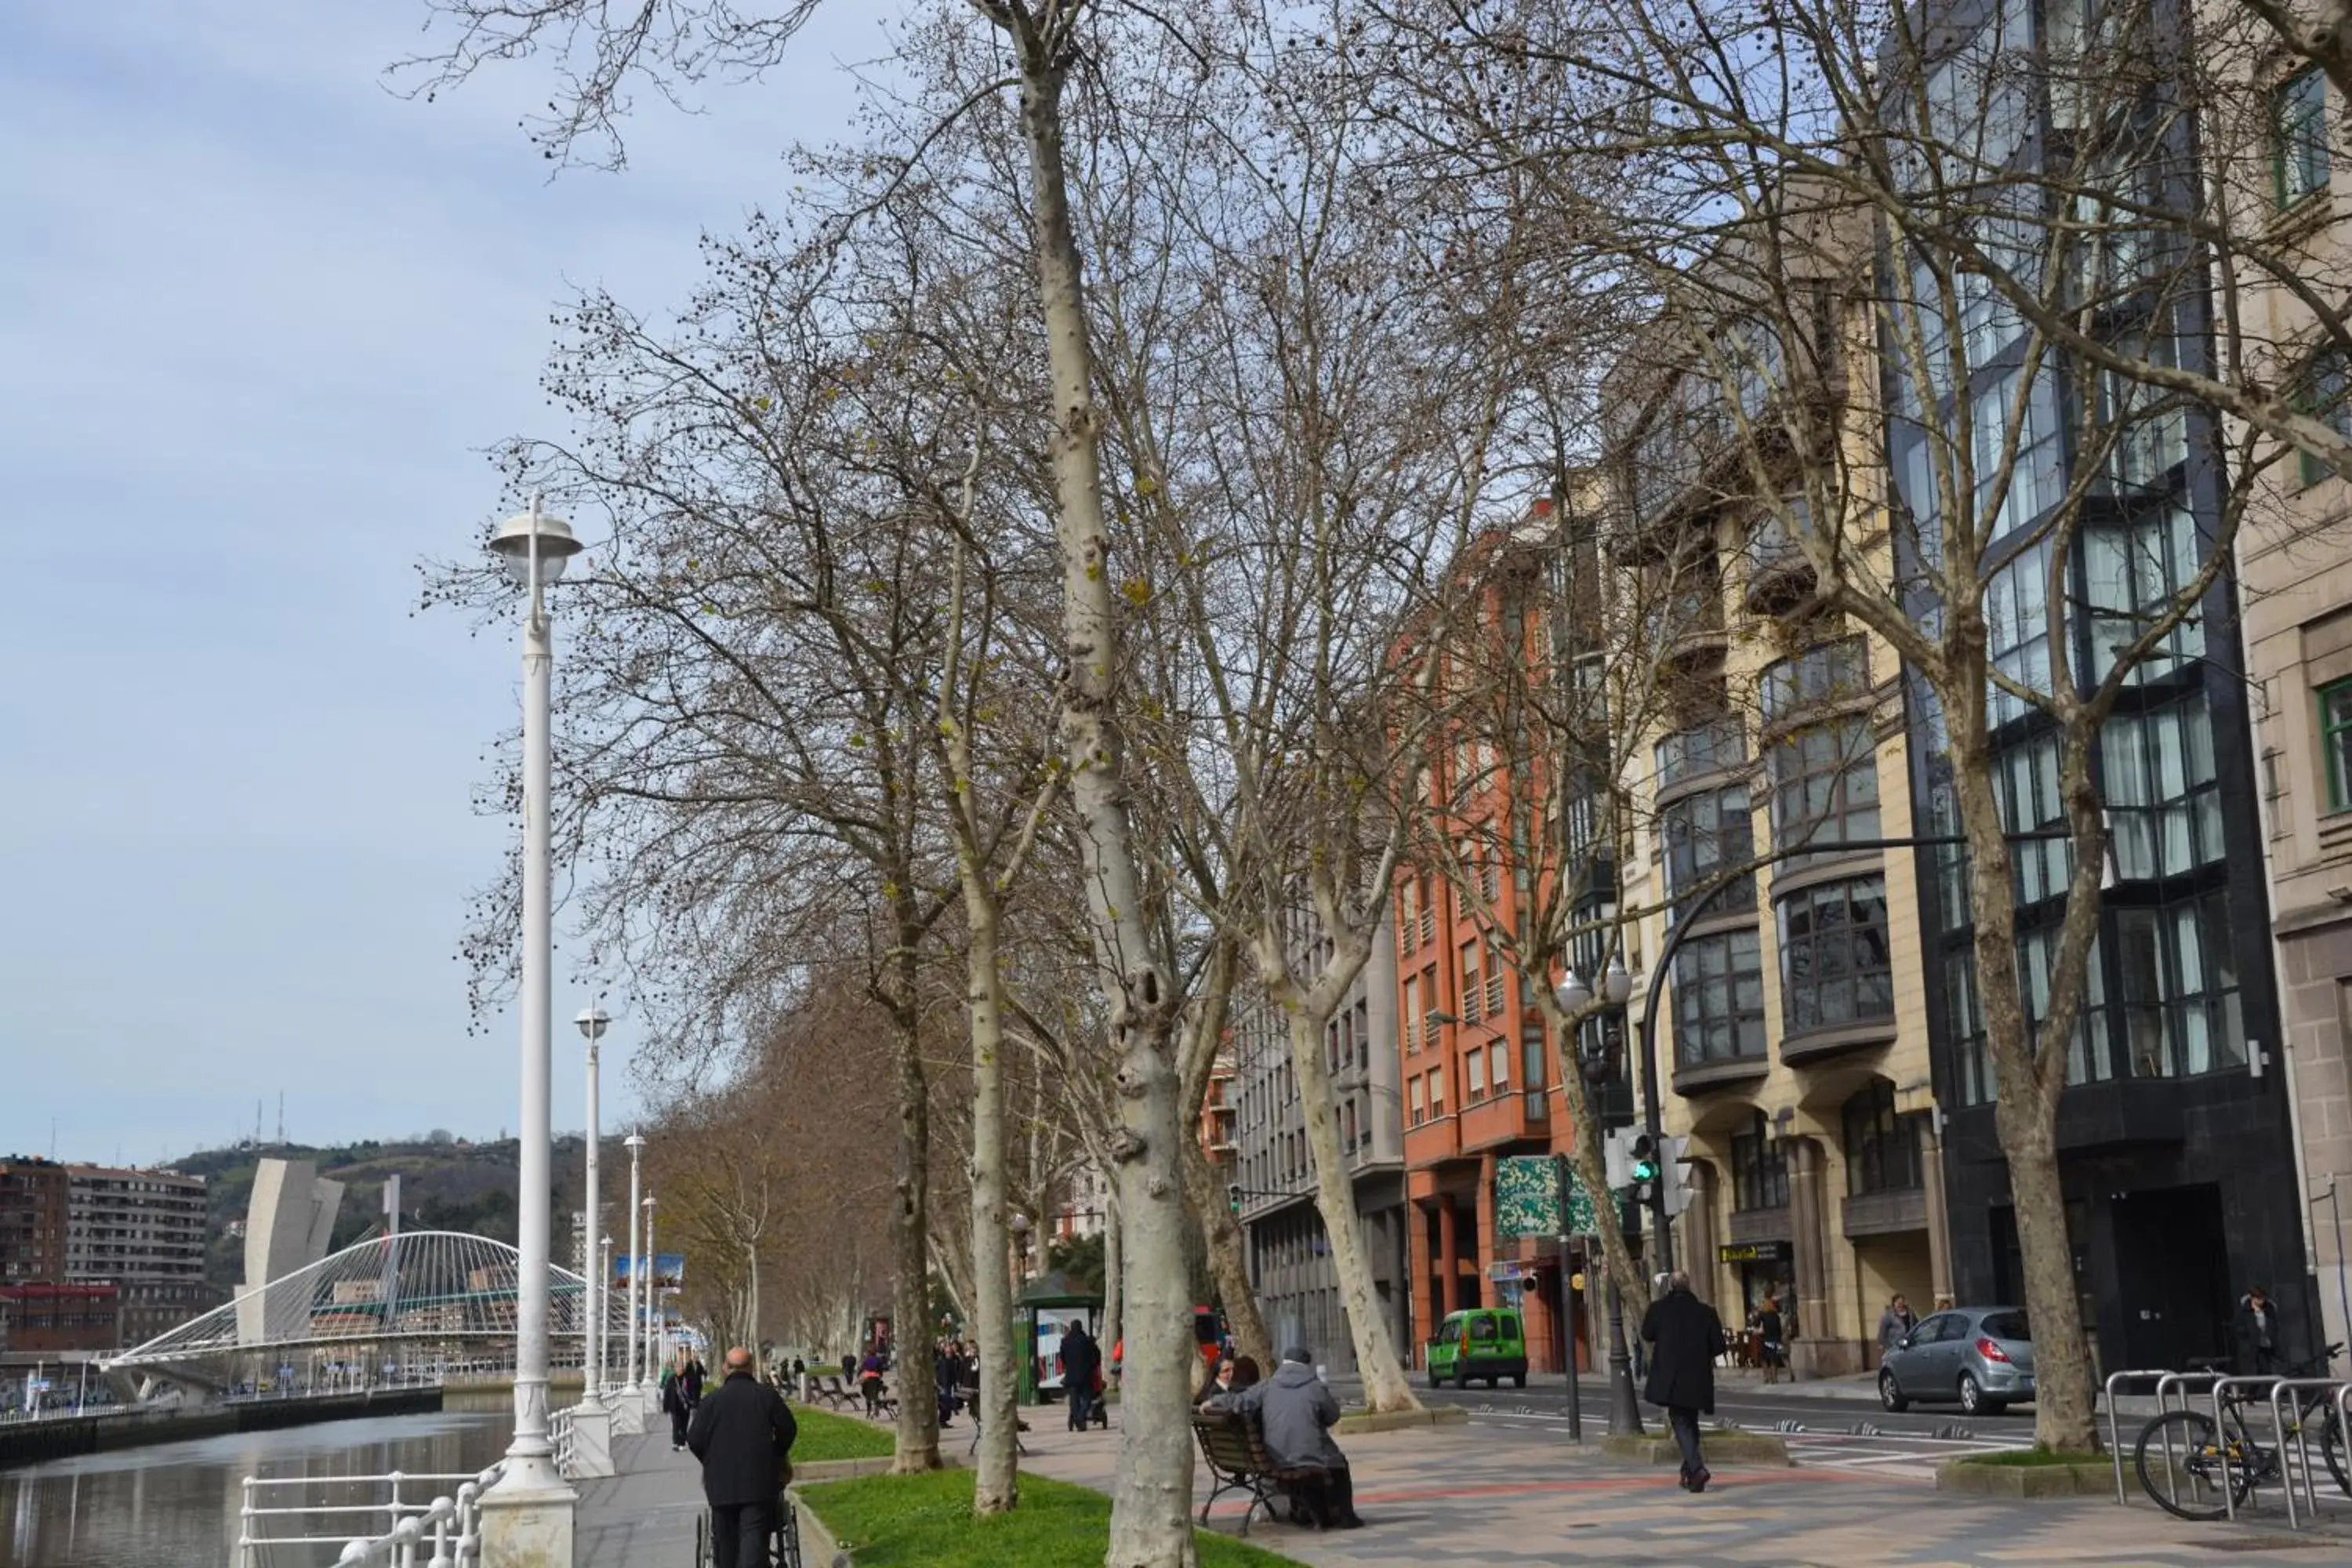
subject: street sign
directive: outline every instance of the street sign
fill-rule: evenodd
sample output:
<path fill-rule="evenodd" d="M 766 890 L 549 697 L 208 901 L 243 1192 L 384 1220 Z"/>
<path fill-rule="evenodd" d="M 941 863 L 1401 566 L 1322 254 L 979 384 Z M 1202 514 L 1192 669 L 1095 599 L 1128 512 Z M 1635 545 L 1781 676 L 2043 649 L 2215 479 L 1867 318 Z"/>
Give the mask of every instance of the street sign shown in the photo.
<path fill-rule="evenodd" d="M 1498 1237 L 1592 1235 L 1598 1232 L 1598 1213 L 1590 1195 L 1571 1167 L 1555 1156 L 1508 1156 L 1496 1162 L 1495 1201 L 1496 1229 Z"/>

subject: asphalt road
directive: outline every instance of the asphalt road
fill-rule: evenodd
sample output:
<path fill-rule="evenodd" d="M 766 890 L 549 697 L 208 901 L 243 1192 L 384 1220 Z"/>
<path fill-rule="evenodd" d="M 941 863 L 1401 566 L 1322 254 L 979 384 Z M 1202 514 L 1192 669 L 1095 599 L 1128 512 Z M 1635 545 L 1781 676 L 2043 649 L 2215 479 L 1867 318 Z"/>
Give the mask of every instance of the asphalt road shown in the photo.
<path fill-rule="evenodd" d="M 1997 1415 L 1966 1416 L 1956 1406 L 1914 1406 L 1900 1415 L 1885 1411 L 1875 1400 L 1804 1392 L 1804 1384 L 1768 1389 L 1727 1382 L 1718 1384 L 1717 1415 L 1744 1427 L 1769 1432 L 1785 1421 L 1798 1421 L 1808 1433 L 1843 1434 L 1864 1423 L 1885 1434 L 1932 1437 L 1963 1427 L 1970 1437 L 2004 1446 L 2031 1446 L 2033 1420 L 2032 1406 L 2014 1407 Z M 1566 1388 L 1557 1377 L 1520 1389 L 1430 1387 L 1416 1380 L 1413 1392 L 1425 1402 L 1465 1406 L 1475 1414 L 1517 1420 L 1565 1419 Z M 1587 1433 L 1606 1428 L 1607 1394 L 1605 1379 L 1590 1375 L 1580 1382 Z M 1654 1424 L 1660 1413 L 1643 1406 L 1644 1423 Z"/>

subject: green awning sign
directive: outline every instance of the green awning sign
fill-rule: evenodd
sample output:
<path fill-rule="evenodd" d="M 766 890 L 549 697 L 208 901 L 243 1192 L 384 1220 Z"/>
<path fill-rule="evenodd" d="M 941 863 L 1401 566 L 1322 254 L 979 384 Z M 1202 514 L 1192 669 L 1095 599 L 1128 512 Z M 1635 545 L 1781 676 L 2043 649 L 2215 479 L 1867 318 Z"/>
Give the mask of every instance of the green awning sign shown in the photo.
<path fill-rule="evenodd" d="M 1588 1236 L 1599 1233 L 1598 1212 L 1590 1195 L 1568 1163 L 1556 1156 L 1508 1156 L 1497 1161 L 1494 1200 L 1497 1237 L 1555 1236 Z"/>

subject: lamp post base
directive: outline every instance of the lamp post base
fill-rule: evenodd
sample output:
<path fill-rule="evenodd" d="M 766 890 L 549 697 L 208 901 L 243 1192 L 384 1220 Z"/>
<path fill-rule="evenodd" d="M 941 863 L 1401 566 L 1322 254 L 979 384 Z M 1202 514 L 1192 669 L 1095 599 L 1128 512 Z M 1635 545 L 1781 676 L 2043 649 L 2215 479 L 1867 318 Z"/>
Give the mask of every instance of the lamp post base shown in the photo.
<path fill-rule="evenodd" d="M 509 1459 L 502 1477 L 479 1500 L 484 1563 L 502 1568 L 572 1568 L 576 1495 L 554 1467 L 551 1457 L 533 1456 Z"/>
<path fill-rule="evenodd" d="M 1607 1285 L 1607 1309 L 1610 1336 L 1609 1363 L 1610 1378 L 1608 1431 L 1611 1436 L 1642 1435 L 1643 1430 L 1633 1381 L 1621 1292 L 1612 1278 Z"/>

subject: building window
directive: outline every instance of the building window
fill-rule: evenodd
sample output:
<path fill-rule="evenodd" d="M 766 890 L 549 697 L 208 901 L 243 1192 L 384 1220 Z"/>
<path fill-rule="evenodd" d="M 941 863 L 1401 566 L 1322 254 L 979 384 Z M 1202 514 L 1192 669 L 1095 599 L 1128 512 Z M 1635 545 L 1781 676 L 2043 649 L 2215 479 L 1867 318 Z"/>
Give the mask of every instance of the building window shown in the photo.
<path fill-rule="evenodd" d="M 1843 1110 L 1843 1141 L 1849 1196 L 1919 1190 L 1923 1184 L 1920 1144 L 1916 1119 L 1896 1114 L 1893 1084 L 1882 1078 L 1852 1097 Z"/>
<path fill-rule="evenodd" d="M 1479 942 L 1474 940 L 1463 943 L 1460 950 L 1461 978 L 1460 994 L 1460 1006 L 1463 1021 L 1475 1024 L 1481 1017 L 1480 1007 L 1483 994 L 1480 980 Z"/>
<path fill-rule="evenodd" d="M 2236 960 L 2225 892 L 2220 890 L 2159 908 L 2120 908 L 2115 916 L 2124 1038 L 2130 1073 L 2136 1077 L 2190 1076 L 2244 1067 L 2245 1050 Z"/>
<path fill-rule="evenodd" d="M 2321 747 L 2325 762 L 2327 806 L 2330 811 L 2352 810 L 2352 679 L 2335 682 L 2318 689 Z"/>
<path fill-rule="evenodd" d="M 1483 1048 L 1475 1045 L 1465 1053 L 1465 1101 L 1475 1104 L 1483 1100 L 1486 1092 L 1485 1053 Z"/>
<path fill-rule="evenodd" d="M 1400 952 L 1408 953 L 1414 950 L 1419 902 L 1419 878 L 1414 875 L 1405 875 L 1398 883 L 1398 910 L 1397 938 Z"/>
<path fill-rule="evenodd" d="M 2007 750 L 1995 763 L 1994 784 L 2003 827 L 2014 834 L 2063 826 L 2066 821 L 2060 789 L 2059 742 L 2053 734 Z M 2070 838 L 2015 839 L 2010 844 L 2016 903 L 2027 907 L 2067 892 L 2073 862 Z M 1963 901 L 1948 914 L 1948 927 L 1953 930 L 1967 923 L 1965 879 L 1968 861 L 1959 847 L 1949 847 L 1938 876 L 1948 879 Z"/>
<path fill-rule="evenodd" d="M 2047 540 L 2018 552 L 1991 575 L 1985 601 L 1988 651 L 1993 667 L 2030 690 L 2046 692 L 2051 689 L 2050 620 L 2047 604 L 2050 551 Z M 1988 702 L 1991 722 L 1998 727 L 2023 716 L 2029 706 L 2022 699 L 1989 684 Z"/>
<path fill-rule="evenodd" d="M 1750 928 L 1687 940 L 1675 953 L 1671 978 L 1676 1060 L 1679 1066 L 1695 1068 L 1728 1060 L 1762 1058 L 1766 1052 L 1760 965 L 1760 944 L 1756 931 Z"/>
<path fill-rule="evenodd" d="M 1490 1079 L 1495 1093 L 1499 1096 L 1507 1091 L 1508 1083 L 1508 1055 L 1506 1043 L 1498 1039 L 1490 1043 L 1487 1048 Z"/>
<path fill-rule="evenodd" d="M 1734 1135 L 1731 1143 L 1734 1207 L 1739 1213 L 1787 1208 L 1789 1201 L 1788 1167 L 1783 1145 L 1772 1137 L 1760 1110 L 1747 1131 Z"/>
<path fill-rule="evenodd" d="M 1432 1118 L 1442 1118 L 1444 1113 L 1445 1086 L 1445 1072 L 1442 1067 L 1428 1073 L 1430 1111 Z"/>
<path fill-rule="evenodd" d="M 2184 873 L 2222 858 L 2222 817 L 2210 717 L 2201 692 L 2182 700 L 2135 714 L 2116 714 L 2102 729 L 2102 747 L 2106 802 L 2112 824 L 2116 872 L 2125 880 L 2144 880 Z"/>
<path fill-rule="evenodd" d="M 1746 760 L 1744 733 L 1737 720 L 1725 719 L 1664 738 L 1655 747 L 1658 789 L 1665 790 L 1684 779 L 1736 768 Z"/>
<path fill-rule="evenodd" d="M 2136 642 L 2157 619 L 2173 612 L 2179 595 L 2195 578 L 2206 550 L 2192 510 L 2177 502 L 2124 521 L 2087 521 L 2083 531 L 2094 668 L 2102 679 L 2113 668 L 2120 652 Z M 2185 661 L 2203 655 L 2202 624 L 2191 614 L 2177 624 L 2127 676 L 2132 685 L 2180 674 Z"/>
<path fill-rule="evenodd" d="M 2340 349 L 2330 348 L 2315 354 L 2304 371 L 2297 391 L 2296 402 L 2301 411 L 2323 421 L 2336 436 L 2352 441 L 2352 364 Z M 2305 485 L 2314 484 L 2334 472 L 2333 467 L 2308 450 L 2299 453 L 2300 479 Z"/>
<path fill-rule="evenodd" d="M 1675 897 L 1675 918 L 1679 921 L 1726 869 L 1753 858 L 1752 815 L 1747 785 L 1736 784 L 1675 801 L 1660 812 L 1659 833 L 1669 892 Z M 1720 890 L 1707 904 L 1708 912 L 1725 912 L 1755 908 L 1754 877 L 1749 874 Z"/>
<path fill-rule="evenodd" d="M 2329 179 L 2325 76 L 2315 67 L 2290 79 L 2277 89 L 2274 100 L 2274 170 L 2279 205 L 2289 207 L 2325 189 Z"/>
<path fill-rule="evenodd" d="M 1962 945 L 1946 952 L 1945 979 L 1958 1070 L 1959 1102 L 1966 1105 L 1992 1103 L 1998 1097 L 1976 992 L 1976 963 L 1973 946 Z M 2110 1079 L 2117 1070 L 2108 1046 L 2109 1033 L 2099 940 L 2095 939 L 2086 957 L 2084 994 L 2066 1058 L 2066 1082 L 2071 1085 Z M 2057 932 L 2053 927 L 2021 932 L 2018 939 L 2020 978 L 2029 1021 L 2036 1029 L 2048 1016 Z"/>
<path fill-rule="evenodd" d="M 1404 1050 L 1409 1054 L 1419 1049 L 1421 1021 L 1420 989 L 1417 976 L 1408 976 L 1403 982 L 1403 996 L 1402 1017 L 1401 1021 Z"/>
<path fill-rule="evenodd" d="M 1874 876 L 1804 889 L 1780 901 L 1780 923 L 1784 1027 L 1791 1032 L 1835 1026 L 1852 1022 L 1893 1016 L 1893 992 L 1884 878 Z"/>
<path fill-rule="evenodd" d="M 1866 644 L 1862 637 L 1847 637 L 1814 647 L 1766 667 L 1760 684 L 1761 713 L 1767 725 L 1784 721 L 1807 710 L 1841 703 L 1869 695 L 1870 686 Z"/>
<path fill-rule="evenodd" d="M 1856 718 L 1804 729 L 1772 746 L 1773 838 L 1777 847 L 1803 844 L 1832 847 L 1846 842 L 1876 838 L 1881 832 L 1872 725 L 1866 717 Z M 1810 857 L 1790 857 L 1790 863 L 1801 863 Z"/>

